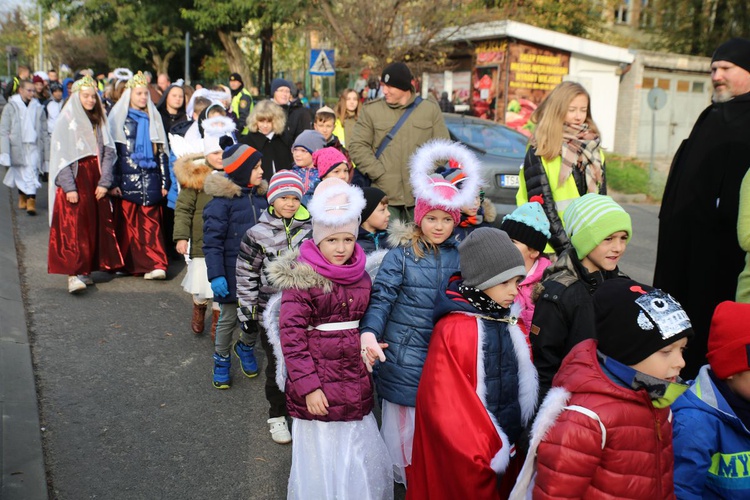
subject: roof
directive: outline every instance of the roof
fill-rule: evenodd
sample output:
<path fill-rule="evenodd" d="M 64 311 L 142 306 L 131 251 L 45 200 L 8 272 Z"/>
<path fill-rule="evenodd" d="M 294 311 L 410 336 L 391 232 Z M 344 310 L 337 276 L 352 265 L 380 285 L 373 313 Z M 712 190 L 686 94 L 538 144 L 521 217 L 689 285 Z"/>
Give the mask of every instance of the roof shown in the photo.
<path fill-rule="evenodd" d="M 633 63 L 634 55 L 627 49 L 589 40 L 574 36 L 549 30 L 510 20 L 503 20 L 471 24 L 459 28 L 446 38 L 451 41 L 475 41 L 506 37 L 513 38 L 570 52 L 575 55 L 580 55 L 618 63 Z"/>

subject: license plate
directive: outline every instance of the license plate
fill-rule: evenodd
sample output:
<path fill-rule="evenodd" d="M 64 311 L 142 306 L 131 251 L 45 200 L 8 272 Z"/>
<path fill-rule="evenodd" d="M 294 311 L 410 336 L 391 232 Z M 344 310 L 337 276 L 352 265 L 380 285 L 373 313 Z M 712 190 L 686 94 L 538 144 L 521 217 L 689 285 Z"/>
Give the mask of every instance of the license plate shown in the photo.
<path fill-rule="evenodd" d="M 511 175 L 499 175 L 500 179 L 500 186 L 504 188 L 508 187 L 509 188 L 515 188 L 519 187 L 519 175 Z"/>

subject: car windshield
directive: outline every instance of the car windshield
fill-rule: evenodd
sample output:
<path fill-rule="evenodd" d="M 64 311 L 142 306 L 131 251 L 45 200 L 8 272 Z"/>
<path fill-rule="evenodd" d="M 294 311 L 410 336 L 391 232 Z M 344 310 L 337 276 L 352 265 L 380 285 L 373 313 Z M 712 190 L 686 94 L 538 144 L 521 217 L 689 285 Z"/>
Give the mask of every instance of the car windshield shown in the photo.
<path fill-rule="evenodd" d="M 514 158 L 523 158 L 526 150 L 527 138 L 521 134 L 497 124 L 490 122 L 485 123 L 466 120 L 467 121 L 445 122 L 450 131 L 459 141 L 482 150 L 488 154 Z"/>

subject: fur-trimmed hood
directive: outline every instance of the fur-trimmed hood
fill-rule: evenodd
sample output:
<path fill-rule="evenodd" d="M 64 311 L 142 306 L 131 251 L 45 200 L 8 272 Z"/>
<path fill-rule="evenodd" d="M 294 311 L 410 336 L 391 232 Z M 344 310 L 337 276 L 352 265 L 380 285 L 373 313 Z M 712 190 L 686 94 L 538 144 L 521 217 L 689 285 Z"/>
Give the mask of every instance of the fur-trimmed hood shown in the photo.
<path fill-rule="evenodd" d="M 214 171 L 205 161 L 205 155 L 197 153 L 187 155 L 180 158 L 174 163 L 174 173 L 177 180 L 182 188 L 186 188 L 198 190 L 203 190 L 206 177 Z"/>
<path fill-rule="evenodd" d="M 232 198 L 241 196 L 243 191 L 242 187 L 236 184 L 223 173 L 217 170 L 216 172 L 206 177 L 204 183 L 204 192 L 214 197 Z M 266 195 L 268 188 L 268 184 L 264 179 L 256 189 L 256 194 L 261 195 Z"/>
<path fill-rule="evenodd" d="M 286 252 L 271 262 L 268 266 L 267 274 L 271 285 L 279 290 L 292 289 L 297 289 L 304 290 L 314 288 L 321 288 L 326 294 L 332 290 L 332 282 L 315 271 L 309 264 L 298 261 L 299 249 L 292 252 Z"/>
<path fill-rule="evenodd" d="M 395 221 L 391 222 L 388 228 L 388 243 L 391 248 L 412 246 L 413 242 L 420 238 L 418 227 L 415 223 L 411 222 L 406 223 L 396 219 Z M 453 235 L 440 245 L 441 246 L 446 245 L 457 246 L 457 243 Z"/>

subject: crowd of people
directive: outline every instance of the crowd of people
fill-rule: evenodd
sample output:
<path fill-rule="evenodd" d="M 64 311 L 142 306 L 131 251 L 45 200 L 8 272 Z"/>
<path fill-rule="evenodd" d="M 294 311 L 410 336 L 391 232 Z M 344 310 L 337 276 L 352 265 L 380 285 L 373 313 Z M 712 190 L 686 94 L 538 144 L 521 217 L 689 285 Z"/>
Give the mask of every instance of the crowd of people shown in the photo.
<path fill-rule="evenodd" d="M 214 347 L 212 386 L 223 391 L 232 387 L 232 353 L 245 377 L 256 378 L 261 368 L 254 352 L 259 340 L 264 352 L 269 435 L 275 444 L 293 444 L 287 498 L 393 498 L 393 481 L 405 485 L 407 498 L 738 498 L 748 493 L 746 459 L 750 449 L 750 303 L 740 259 L 748 250 L 748 181 L 744 159 L 750 151 L 745 124 L 750 112 L 750 40 L 733 39 L 718 48 L 711 63 L 715 97 L 675 159 L 662 209 L 656 288 L 630 279 L 618 266 L 635 231 L 629 214 L 607 194 L 605 157 L 585 87 L 573 81 L 559 84 L 530 118 L 535 125 L 521 172 L 517 209 L 499 221 L 482 190 L 482 166 L 470 149 L 451 141 L 437 101 L 418 96 L 409 67 L 399 61 L 383 68 L 376 98 L 363 104 L 358 89 L 345 89 L 335 107 L 305 108 L 290 81 L 274 79 L 269 98 L 260 100 L 245 89 L 241 75 L 231 75 L 228 89 L 191 89 L 160 74 L 154 87 L 144 73 L 120 69 L 106 90 L 89 74 L 80 74 L 68 84 L 36 82 L 21 72 L 0 120 L 0 164 L 8 167 L 4 183 L 18 191 L 19 209 L 36 214 L 35 196 L 48 172 L 50 228 L 48 272 L 67 276 L 69 293 L 84 293 L 96 270 L 165 280 L 172 253 L 188 261 L 181 287 L 193 297 L 189 325 L 195 335 L 204 334 L 208 314 Z M 712 193 L 699 192 L 693 175 L 709 161 L 723 174 Z M 724 257 L 704 270 L 708 246 L 718 244 Z M 677 222 L 691 215 L 716 241 Z M 686 348 L 692 351 L 689 383 L 682 379 Z"/>

